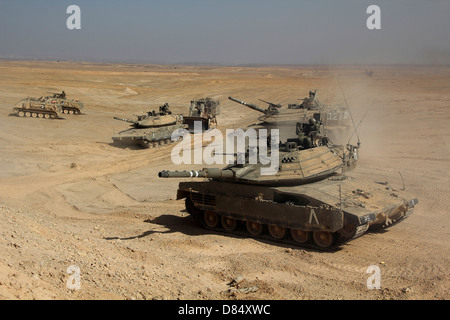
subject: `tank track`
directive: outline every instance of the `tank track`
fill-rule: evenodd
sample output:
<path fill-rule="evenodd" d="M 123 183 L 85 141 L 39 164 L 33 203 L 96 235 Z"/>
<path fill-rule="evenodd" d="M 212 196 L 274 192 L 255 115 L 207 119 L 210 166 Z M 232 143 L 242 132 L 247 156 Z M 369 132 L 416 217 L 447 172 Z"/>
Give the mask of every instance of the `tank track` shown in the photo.
<path fill-rule="evenodd" d="M 147 149 L 150 148 L 155 148 L 170 144 L 175 143 L 170 140 L 172 139 L 166 139 L 154 141 L 152 141 L 145 139 L 139 139 L 137 141 L 140 146 Z"/>
<path fill-rule="evenodd" d="M 238 221 L 235 229 L 231 231 L 226 230 L 222 225 L 221 220 L 222 216 L 217 213 L 218 219 L 217 226 L 211 227 L 205 220 L 205 211 L 196 207 L 188 195 L 185 199 L 186 210 L 192 217 L 206 229 L 209 230 L 246 238 L 253 238 L 287 245 L 296 247 L 312 249 L 318 251 L 322 251 L 331 252 L 339 250 L 342 245 L 355 238 L 360 236 L 361 234 L 356 233 L 349 236 L 344 235 L 343 233 L 338 231 L 331 234 L 333 238 L 331 245 L 324 247 L 317 245 L 314 241 L 312 232 L 308 232 L 308 240 L 301 243 L 294 240 L 291 235 L 288 228 L 286 231 L 286 236 L 279 239 L 273 237 L 268 230 L 268 226 L 263 224 L 263 231 L 258 235 L 254 235 L 250 234 L 246 227 L 246 221 L 240 220 Z"/>
<path fill-rule="evenodd" d="M 62 113 L 65 114 L 72 114 L 70 115 L 74 114 L 77 115 L 81 114 L 81 111 L 79 109 L 70 107 L 62 107 Z"/>
<path fill-rule="evenodd" d="M 15 108 L 13 111 L 17 116 L 22 117 L 44 118 L 49 119 L 54 119 L 59 118 L 58 114 L 56 112 L 43 109 L 44 110 L 27 109 Z"/>

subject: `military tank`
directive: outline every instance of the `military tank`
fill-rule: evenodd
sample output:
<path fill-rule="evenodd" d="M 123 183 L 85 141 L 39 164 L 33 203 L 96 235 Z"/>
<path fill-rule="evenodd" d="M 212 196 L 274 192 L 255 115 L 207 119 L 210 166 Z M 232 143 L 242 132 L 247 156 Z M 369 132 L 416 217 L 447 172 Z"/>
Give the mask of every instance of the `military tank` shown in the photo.
<path fill-rule="evenodd" d="M 42 98 L 46 101 L 60 105 L 61 109 L 61 112 L 65 114 L 73 114 L 77 115 L 81 114 L 82 110 L 84 107 L 84 103 L 82 102 L 78 99 L 73 99 L 71 100 L 66 98 L 66 94 L 63 90 L 61 93 L 53 93 L 53 95 Z"/>
<path fill-rule="evenodd" d="M 19 101 L 13 108 L 13 113 L 20 117 L 30 117 L 39 118 L 54 119 L 59 118 L 59 114 L 61 113 L 61 108 L 58 104 L 37 99 L 29 97 Z"/>
<path fill-rule="evenodd" d="M 177 199 L 184 199 L 187 212 L 208 229 L 224 231 L 223 232 L 272 240 L 320 250 L 334 250 L 349 241 L 364 234 L 369 228 L 385 228 L 410 216 L 418 202 L 416 198 L 400 190 L 393 190 L 375 182 L 362 181 L 351 175 L 351 168 L 357 164 L 359 146 L 320 146 L 308 149 L 299 149 L 295 138 L 279 146 L 279 167 L 277 173 L 270 175 L 261 175 L 262 164 L 247 165 L 231 164 L 222 169 L 214 168 L 205 168 L 199 171 L 162 171 L 158 174 L 160 178 L 207 178 L 202 181 L 184 181 L 179 183 Z"/>
<path fill-rule="evenodd" d="M 317 90 L 309 91 L 309 97 L 305 98 L 301 104 L 289 104 L 287 109 L 281 110 L 282 105 L 260 100 L 270 105 L 265 110 L 254 104 L 248 103 L 232 97 L 228 97 L 231 100 L 247 107 L 264 114 L 257 119 L 262 122 L 266 128 L 279 128 L 281 137 L 287 138 L 289 134 L 283 127 L 291 128 L 295 127 L 296 123 L 307 123 L 312 118 L 319 119 L 327 128 L 329 137 L 332 141 L 339 142 L 343 138 L 348 137 L 352 127 L 351 117 L 349 112 L 346 108 L 337 106 L 329 106 L 320 102 L 317 97 Z"/>
<path fill-rule="evenodd" d="M 173 131 L 180 129 L 187 129 L 188 125 L 183 122 L 183 115 L 173 115 L 167 103 L 159 108 L 159 112 L 151 111 L 146 114 L 137 116 L 136 120 L 114 117 L 114 119 L 127 122 L 132 124 L 132 128 L 120 132 L 112 137 L 115 144 L 120 145 L 138 145 L 144 148 L 158 147 L 159 146 L 172 143 L 171 138 Z"/>

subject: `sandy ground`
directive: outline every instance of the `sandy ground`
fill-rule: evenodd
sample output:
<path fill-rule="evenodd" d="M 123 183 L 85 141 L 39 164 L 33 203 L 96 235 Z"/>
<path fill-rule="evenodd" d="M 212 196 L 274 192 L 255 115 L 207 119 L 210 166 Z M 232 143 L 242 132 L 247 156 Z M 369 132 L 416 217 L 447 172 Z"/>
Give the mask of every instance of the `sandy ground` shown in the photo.
<path fill-rule="evenodd" d="M 449 299 L 450 167 L 450 67 L 372 67 L 373 75 L 369 77 L 364 67 L 231 67 L 124 65 L 58 62 L 0 61 L 0 299 L 377 299 Z M 394 186 L 405 184 L 406 190 L 418 197 L 419 204 L 411 218 L 381 233 L 370 233 L 348 243 L 336 252 L 324 253 L 258 240 L 213 233 L 200 228 L 184 210 L 184 202 L 175 200 L 178 180 L 156 178 L 161 169 L 181 169 L 170 162 L 171 145 L 155 149 L 118 148 L 112 144 L 111 136 L 129 126 L 125 123 L 114 120 L 112 116 L 127 117 L 154 109 L 167 101 L 176 113 L 186 113 L 191 99 L 209 96 L 221 100 L 220 128 L 243 128 L 254 123 L 259 114 L 226 99 L 231 96 L 263 106 L 258 98 L 283 104 L 294 103 L 316 88 L 321 99 L 332 104 L 349 105 L 356 123 L 367 113 L 360 125 L 361 159 L 356 171 L 363 179 L 387 181 Z M 62 121 L 10 116 L 12 108 L 20 98 L 65 90 L 69 98 L 80 98 L 85 104 L 84 115 L 66 115 Z M 369 290 L 365 284 L 370 275 L 365 270 L 372 265 L 380 266 L 382 288 Z M 77 290 L 69 289 L 70 266 L 78 266 L 81 287 Z M 240 291 L 231 290 L 230 281 L 239 276 L 245 279 L 239 285 Z"/>

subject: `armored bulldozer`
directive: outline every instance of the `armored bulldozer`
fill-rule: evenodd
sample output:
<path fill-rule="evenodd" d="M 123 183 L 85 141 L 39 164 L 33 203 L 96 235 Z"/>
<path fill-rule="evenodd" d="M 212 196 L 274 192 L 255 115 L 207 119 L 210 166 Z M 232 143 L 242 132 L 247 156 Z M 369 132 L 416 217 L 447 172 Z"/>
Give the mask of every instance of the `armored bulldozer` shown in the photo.
<path fill-rule="evenodd" d="M 45 101 L 57 104 L 61 107 L 61 112 L 67 114 L 73 114 L 77 115 L 81 114 L 82 111 L 81 111 L 84 107 L 84 103 L 82 102 L 78 99 L 73 99 L 71 100 L 66 98 L 66 94 L 63 90 L 61 93 L 52 93 L 52 96 L 48 96 L 40 99 L 46 100 Z"/>
<path fill-rule="evenodd" d="M 179 183 L 177 199 L 184 199 L 187 212 L 208 229 L 246 236 L 268 239 L 275 241 L 327 251 L 336 249 L 351 240 L 362 235 L 370 228 L 385 228 L 410 216 L 418 202 L 416 198 L 400 190 L 392 190 L 375 182 L 363 181 L 351 175 L 351 170 L 343 170 L 355 166 L 358 159 L 358 146 L 320 146 L 313 148 L 300 150 L 294 139 L 281 145 L 279 151 L 279 167 L 276 173 L 269 175 L 261 175 L 262 164 L 249 165 L 231 164 L 222 169 L 208 168 L 198 171 L 160 171 L 159 178 L 203 178 L 209 180 L 197 181 L 184 181 Z"/>
<path fill-rule="evenodd" d="M 217 120 L 216 116 L 220 114 L 220 101 L 212 99 L 208 97 L 196 100 L 192 100 L 189 111 L 189 115 L 183 117 L 184 123 L 188 125 L 188 129 L 192 134 L 195 129 L 195 124 L 196 122 L 201 124 L 201 131 L 208 130 L 217 127 Z"/>
<path fill-rule="evenodd" d="M 114 119 L 131 123 L 132 128 L 120 132 L 112 137 L 115 144 L 120 145 L 138 145 L 144 148 L 156 147 L 167 144 L 172 143 L 171 138 L 173 131 L 180 129 L 187 129 L 188 125 L 184 124 L 182 115 L 173 115 L 167 103 L 159 108 L 159 112 L 151 111 L 146 114 L 137 116 L 136 120 L 114 117 Z"/>
<path fill-rule="evenodd" d="M 50 102 L 38 100 L 38 99 L 28 97 L 19 101 L 13 108 L 13 113 L 20 117 L 30 117 L 39 118 L 54 119 L 59 118 L 59 114 L 61 113 L 61 108 L 58 104 Z"/>

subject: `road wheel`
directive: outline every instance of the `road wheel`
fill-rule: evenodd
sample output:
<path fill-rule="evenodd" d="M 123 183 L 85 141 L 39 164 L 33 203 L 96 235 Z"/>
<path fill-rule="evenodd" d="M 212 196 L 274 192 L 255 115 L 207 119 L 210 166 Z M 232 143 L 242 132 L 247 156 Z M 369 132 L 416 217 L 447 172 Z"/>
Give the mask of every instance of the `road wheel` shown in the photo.
<path fill-rule="evenodd" d="M 214 228 L 218 226 L 219 224 L 219 218 L 216 212 L 207 210 L 207 211 L 204 212 L 204 220 L 207 226 L 211 228 Z"/>
<path fill-rule="evenodd" d="M 232 231 L 236 229 L 237 224 L 236 220 L 230 217 L 224 216 L 221 217 L 221 222 L 224 229 L 228 231 Z"/>
<path fill-rule="evenodd" d="M 291 235 L 294 241 L 298 243 L 305 243 L 309 240 L 310 236 L 309 232 L 304 230 L 295 229 L 291 229 Z"/>
<path fill-rule="evenodd" d="M 283 239 L 286 235 L 286 228 L 284 227 L 279 226 L 275 225 L 269 225 L 268 229 L 269 231 L 269 233 L 273 238 L 278 240 Z"/>
<path fill-rule="evenodd" d="M 344 224 L 343 230 L 342 228 L 340 232 L 345 238 L 351 238 L 355 235 L 356 231 L 356 225 L 354 224 Z"/>
<path fill-rule="evenodd" d="M 263 229 L 263 225 L 257 222 L 248 221 L 247 223 L 246 221 L 246 226 L 247 230 L 250 234 L 254 236 L 258 236 L 262 234 Z"/>
<path fill-rule="evenodd" d="M 331 246 L 333 244 L 334 238 L 331 232 L 325 231 L 314 231 L 313 234 L 313 238 L 316 245 L 322 248 L 327 248 Z"/>

